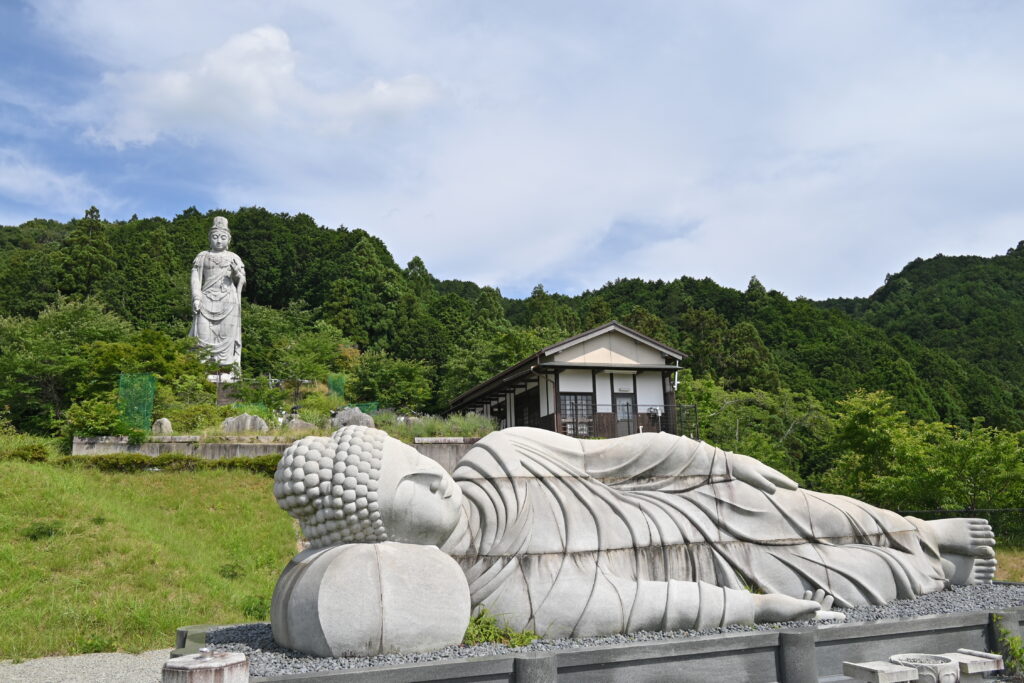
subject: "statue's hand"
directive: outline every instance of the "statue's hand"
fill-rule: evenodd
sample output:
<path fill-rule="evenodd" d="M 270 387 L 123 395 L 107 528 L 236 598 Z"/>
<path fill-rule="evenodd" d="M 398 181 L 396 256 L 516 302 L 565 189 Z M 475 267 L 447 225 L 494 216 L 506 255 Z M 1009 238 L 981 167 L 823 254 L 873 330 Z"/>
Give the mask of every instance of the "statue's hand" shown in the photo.
<path fill-rule="evenodd" d="M 845 620 L 846 616 L 839 612 L 828 611 L 833 602 L 833 597 L 823 590 L 819 589 L 813 593 L 809 591 L 805 592 L 803 600 L 780 594 L 772 594 L 754 595 L 754 623 L 764 623 L 803 620 Z"/>
<path fill-rule="evenodd" d="M 771 593 L 769 594 L 753 594 L 754 610 L 754 623 L 762 623 L 781 622 L 799 620 L 809 620 L 820 610 L 821 606 L 818 602 L 794 598 L 783 594 Z"/>
<path fill-rule="evenodd" d="M 194 313 L 198 313 L 200 309 L 200 299 L 196 298 L 197 299 L 193 299 L 192 304 L 193 311 Z"/>
<path fill-rule="evenodd" d="M 798 489 L 798 484 L 785 475 L 753 458 L 742 454 L 730 453 L 728 457 L 733 477 L 770 494 L 775 492 L 777 486 L 785 489 L 794 490 Z"/>
<path fill-rule="evenodd" d="M 820 605 L 820 609 L 816 611 L 812 618 L 813 621 L 825 621 L 830 620 L 845 621 L 847 616 L 843 613 L 830 610 L 834 602 L 834 597 L 820 588 L 813 592 L 805 590 L 804 600 L 810 600 Z"/>

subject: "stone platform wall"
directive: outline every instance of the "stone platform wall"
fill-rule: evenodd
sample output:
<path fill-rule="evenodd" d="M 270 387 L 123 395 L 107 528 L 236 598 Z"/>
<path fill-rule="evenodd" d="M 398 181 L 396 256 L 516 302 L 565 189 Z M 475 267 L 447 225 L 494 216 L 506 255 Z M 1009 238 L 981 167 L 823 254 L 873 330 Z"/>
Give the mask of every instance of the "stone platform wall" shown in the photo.
<path fill-rule="evenodd" d="M 910 618 L 902 620 L 826 625 L 811 628 L 748 632 L 593 647 L 418 663 L 250 679 L 255 683 L 392 683 L 438 681 L 500 681 L 510 683 L 639 683 L 673 681 L 696 683 L 839 683 L 853 680 L 842 675 L 842 661 L 888 660 L 891 655 L 904 652 L 944 653 L 964 648 L 993 651 L 998 648 L 991 613 L 975 612 Z M 179 628 L 176 654 L 192 653 L 205 643 L 205 627 Z M 1024 607 L 1000 613 L 1002 627 L 1020 637 L 1024 620 Z"/>

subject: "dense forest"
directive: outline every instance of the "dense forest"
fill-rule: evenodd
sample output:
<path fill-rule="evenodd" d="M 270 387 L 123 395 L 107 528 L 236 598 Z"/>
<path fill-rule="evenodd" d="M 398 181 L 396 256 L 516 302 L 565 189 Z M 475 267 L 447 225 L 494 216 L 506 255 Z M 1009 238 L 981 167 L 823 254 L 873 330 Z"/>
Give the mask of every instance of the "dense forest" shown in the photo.
<path fill-rule="evenodd" d="M 495 288 L 434 277 L 419 257 L 399 266 L 383 242 L 361 229 L 319 227 L 310 216 L 277 214 L 258 208 L 201 213 L 191 208 L 174 217 L 105 221 L 94 208 L 69 223 L 39 220 L 0 229 L 0 408 L 13 428 L 32 433 L 64 433 L 111 402 L 120 372 L 155 372 L 159 379 L 157 403 L 181 410 L 210 401 L 206 369 L 185 338 L 191 320 L 188 276 L 194 256 L 205 247 L 213 215 L 225 215 L 231 223 L 232 249 L 245 261 L 248 279 L 243 301 L 243 373 L 247 378 L 322 379 L 329 373 L 345 373 L 350 397 L 410 411 L 441 412 L 455 395 L 551 342 L 615 319 L 688 354 L 679 401 L 699 404 L 705 438 L 762 457 L 794 474 L 844 489 L 877 446 L 873 474 L 892 466 L 892 453 L 937 452 L 970 439 L 1000 444 L 1018 459 L 1024 420 L 1024 245 L 996 258 L 939 256 L 913 262 L 868 298 L 816 302 L 768 290 L 753 277 L 744 292 L 682 275 L 671 282 L 623 278 L 573 297 L 551 292 L 538 285 L 525 299 L 507 299 Z M 867 443 L 888 433 L 883 445 Z"/>

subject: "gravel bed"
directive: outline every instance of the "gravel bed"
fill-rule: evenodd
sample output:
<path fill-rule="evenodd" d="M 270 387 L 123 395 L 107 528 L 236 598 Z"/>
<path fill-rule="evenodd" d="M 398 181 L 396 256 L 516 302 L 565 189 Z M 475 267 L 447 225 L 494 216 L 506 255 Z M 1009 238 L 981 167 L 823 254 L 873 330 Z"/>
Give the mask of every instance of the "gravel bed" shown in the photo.
<path fill-rule="evenodd" d="M 495 644 L 450 647 L 428 653 L 401 655 L 381 655 L 373 657 L 327 658 L 303 654 L 277 646 L 272 637 L 270 624 L 256 623 L 221 628 L 208 634 L 207 641 L 217 649 L 244 652 L 249 658 L 251 675 L 256 677 L 402 664 L 453 659 L 645 642 L 700 635 L 779 629 L 779 624 L 763 624 L 751 626 L 733 626 L 702 631 L 682 630 L 663 632 L 646 632 L 594 638 L 539 640 L 528 646 L 516 648 Z M 1000 611 L 1008 608 L 1024 606 L 1024 584 L 994 584 L 982 586 L 955 586 L 950 590 L 930 594 L 911 600 L 898 600 L 887 605 L 836 609 L 848 615 L 846 623 L 873 621 L 950 613 L 980 611 Z M 808 626 L 811 622 L 786 622 L 785 627 Z"/>

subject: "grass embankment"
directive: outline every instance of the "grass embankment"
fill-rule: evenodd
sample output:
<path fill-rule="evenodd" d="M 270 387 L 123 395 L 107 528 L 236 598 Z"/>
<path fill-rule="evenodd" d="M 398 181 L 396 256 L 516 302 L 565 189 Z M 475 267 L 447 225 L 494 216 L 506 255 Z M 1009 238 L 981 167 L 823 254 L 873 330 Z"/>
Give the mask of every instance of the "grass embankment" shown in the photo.
<path fill-rule="evenodd" d="M 0 464 L 0 634 L 0 659 L 119 650 L 132 652 L 172 646 L 175 628 L 186 624 L 246 622 L 268 618 L 269 601 L 276 578 L 296 550 L 296 533 L 290 519 L 275 505 L 268 477 L 240 471 L 158 472 L 117 473 L 4 460 Z"/>
<path fill-rule="evenodd" d="M 996 580 L 1019 582 L 1024 582 L 1024 548 L 1014 548 L 1002 547 L 996 546 L 998 564 L 997 567 Z"/>

